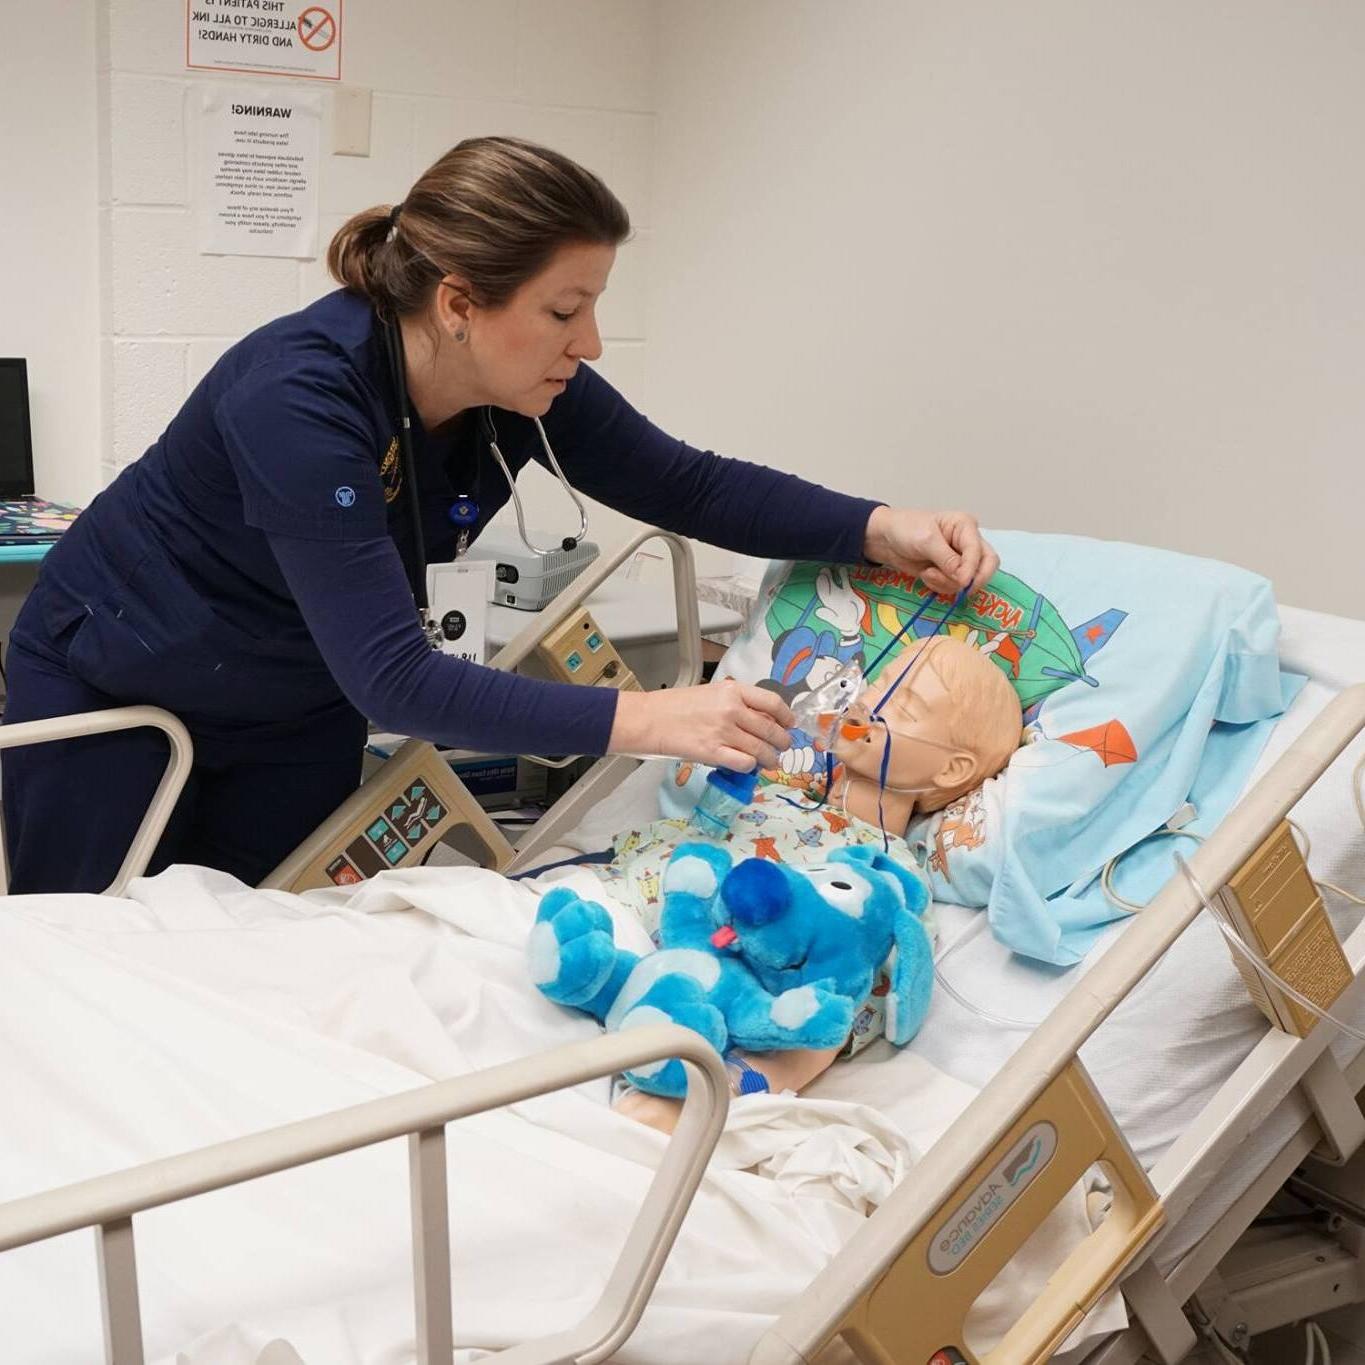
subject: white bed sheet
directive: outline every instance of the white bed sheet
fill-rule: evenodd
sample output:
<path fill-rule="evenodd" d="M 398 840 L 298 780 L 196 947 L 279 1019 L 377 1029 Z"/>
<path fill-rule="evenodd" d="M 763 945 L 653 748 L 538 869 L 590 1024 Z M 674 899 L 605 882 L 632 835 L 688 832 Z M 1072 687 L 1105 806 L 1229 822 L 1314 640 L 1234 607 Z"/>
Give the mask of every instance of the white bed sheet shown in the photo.
<path fill-rule="evenodd" d="M 221 874 L 182 868 L 134 885 L 127 900 L 74 896 L 12 898 L 0 917 L 0 1202 L 596 1035 L 598 1025 L 547 1002 L 528 980 L 524 946 L 537 892 L 480 870 L 445 868 L 389 874 L 359 888 L 297 896 L 252 891 Z M 138 1216 L 135 1226 L 149 1360 L 161 1365 L 404 1365 L 414 1357 L 404 1144 L 392 1142 Z M 910 1056 L 898 1065 L 897 1123 L 853 1101 L 764 1098 L 736 1107 L 641 1327 L 616 1359 L 660 1365 L 742 1362 L 766 1325 L 808 1283 L 975 1092 Z M 606 1080 L 455 1124 L 448 1129 L 457 1340 L 478 1352 L 569 1326 L 594 1302 L 654 1168 L 665 1139 L 610 1110 Z M 87 1230 L 0 1255 L 0 1358 L 30 1365 L 65 1365 L 101 1356 L 93 1235 Z M 1085 1231 L 1083 1202 L 1076 1196 L 1041 1231 L 1036 1255 L 984 1306 L 977 1328 L 995 1336 L 1041 1288 L 1048 1266 Z"/>
<path fill-rule="evenodd" d="M 1265 1032 L 1266 1023 L 1247 995 L 1222 936 L 1205 915 L 1196 920 L 1083 1049 L 1082 1058 L 1140 1159 L 1151 1168 Z M 910 1055 L 977 1089 L 984 1086 L 1008 1061 L 1028 1032 L 989 1022 L 936 989 L 925 1025 L 900 1058 L 889 1045 L 877 1044 L 826 1074 L 809 1093 L 887 1107 L 900 1088 L 897 1069 Z M 979 928 L 980 912 L 939 903 L 940 953 L 963 935 L 973 935 L 944 964 L 943 972 L 959 993 L 1002 1019 L 1039 1022 L 1125 927 L 1116 924 L 1082 964 L 1074 968 L 1045 968 L 1016 957 Z M 1252 776 L 1254 782 L 1342 687 L 1365 680 L 1365 623 L 1295 608 L 1281 608 L 1283 665 L 1310 678 L 1286 716 L 1277 724 Z M 1300 802 L 1293 815 L 1313 840 L 1310 864 L 1316 875 L 1365 894 L 1365 840 L 1350 796 L 1351 771 L 1365 752 L 1365 738 L 1359 738 Z M 1195 1209 L 1164 1237 L 1158 1260 L 1173 1262 L 1228 1208 L 1309 1112 L 1292 1102 L 1248 1141 Z M 570 841 L 582 850 L 608 846 L 612 832 L 653 817 L 660 764 L 647 765 L 592 812 Z M 1358 924 L 1362 912 L 1328 894 L 1329 909 L 1342 938 Z M 1359 1046 L 1345 1038 L 1334 1049 L 1343 1061 Z"/>

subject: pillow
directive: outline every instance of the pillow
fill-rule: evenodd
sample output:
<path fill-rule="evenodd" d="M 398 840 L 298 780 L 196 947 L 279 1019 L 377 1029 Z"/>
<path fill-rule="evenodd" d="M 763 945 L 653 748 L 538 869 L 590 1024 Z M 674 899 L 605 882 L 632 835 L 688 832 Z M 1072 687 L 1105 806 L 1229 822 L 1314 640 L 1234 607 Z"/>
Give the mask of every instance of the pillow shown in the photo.
<path fill-rule="evenodd" d="M 1281 674 L 1277 655 L 1278 619 L 1269 583 L 1255 574 L 1218 562 L 1151 548 L 1079 537 L 990 531 L 1003 569 L 956 611 L 949 600 L 936 600 L 913 629 L 916 636 L 944 630 L 987 652 L 1014 685 L 1024 708 L 1025 742 L 1003 773 L 940 812 L 914 821 L 907 837 L 922 854 L 935 898 L 987 908 L 995 936 L 1019 953 L 1057 965 L 1078 962 L 1103 926 L 1121 913 L 1101 893 L 1097 878 L 1105 863 L 1137 845 L 1197 795 L 1193 832 L 1207 832 L 1229 809 L 1278 716 L 1303 680 Z M 796 703 L 852 658 L 867 666 L 930 594 L 923 584 L 885 567 L 773 563 L 745 629 L 721 661 L 716 676 L 760 683 Z M 697 765 L 673 764 L 660 789 L 664 814 L 685 815 L 699 794 L 706 772 Z M 823 773 L 824 758 L 798 733 L 781 770 L 764 778 L 805 789 Z M 1140 902 L 1164 880 L 1165 867 L 1152 863 L 1141 886 L 1125 877 L 1122 894 Z"/>

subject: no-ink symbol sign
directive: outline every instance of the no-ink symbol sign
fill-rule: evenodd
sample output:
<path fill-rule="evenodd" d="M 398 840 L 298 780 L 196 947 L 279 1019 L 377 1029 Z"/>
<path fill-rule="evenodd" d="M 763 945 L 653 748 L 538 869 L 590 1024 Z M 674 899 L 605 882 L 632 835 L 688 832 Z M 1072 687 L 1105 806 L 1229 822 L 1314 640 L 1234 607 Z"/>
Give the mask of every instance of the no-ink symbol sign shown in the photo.
<path fill-rule="evenodd" d="M 302 42 L 309 50 L 319 52 L 327 50 L 335 42 L 338 31 L 336 21 L 331 13 L 320 6 L 310 6 L 301 13 L 297 21 L 297 29 Z"/>
<path fill-rule="evenodd" d="M 341 77 L 345 0 L 186 0 L 186 67 L 191 68 L 338 81 Z"/>

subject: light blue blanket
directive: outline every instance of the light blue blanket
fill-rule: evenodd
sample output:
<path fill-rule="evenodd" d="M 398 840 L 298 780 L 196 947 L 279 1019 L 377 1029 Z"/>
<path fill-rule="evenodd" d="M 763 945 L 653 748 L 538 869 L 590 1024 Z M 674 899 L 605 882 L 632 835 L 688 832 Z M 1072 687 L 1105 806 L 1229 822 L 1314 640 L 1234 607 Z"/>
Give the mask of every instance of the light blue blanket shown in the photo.
<path fill-rule="evenodd" d="M 1057 687 L 1026 712 L 1030 744 L 1015 755 L 987 805 L 991 825 L 967 856 L 952 859 L 950 879 L 932 876 L 936 896 L 964 904 L 985 905 L 995 937 L 1025 956 L 1061 966 L 1079 961 L 1104 925 L 1122 914 L 1100 890 L 1099 875 L 1107 861 L 1132 849 L 1117 877 L 1119 894 L 1141 904 L 1170 876 L 1174 839 L 1146 840 L 1188 801 L 1198 812 L 1190 830 L 1208 832 L 1234 803 L 1274 723 L 1304 680 L 1279 669 L 1279 622 L 1269 582 L 1255 574 L 1217 562 L 1150 548 L 1076 537 L 1000 532 L 991 534 L 1007 574 L 1042 596 L 1067 628 L 1074 654 L 1041 628 L 1052 613 L 1032 611 L 1039 628 L 1030 640 L 1026 621 L 1012 622 L 1004 645 L 1020 655 L 1014 669 L 1023 676 L 1038 672 L 1029 650 L 1053 651 Z M 933 846 L 944 816 L 919 821 L 909 836 Z"/>

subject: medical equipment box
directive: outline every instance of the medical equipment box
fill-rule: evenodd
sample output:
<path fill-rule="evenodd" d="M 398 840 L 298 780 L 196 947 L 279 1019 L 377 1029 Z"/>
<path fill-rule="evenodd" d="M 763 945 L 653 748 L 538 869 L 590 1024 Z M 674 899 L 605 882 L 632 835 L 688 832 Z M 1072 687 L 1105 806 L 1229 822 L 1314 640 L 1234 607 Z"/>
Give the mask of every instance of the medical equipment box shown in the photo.
<path fill-rule="evenodd" d="M 494 562 L 494 584 L 492 601 L 496 604 L 528 611 L 538 611 L 547 605 L 599 556 L 599 546 L 585 540 L 569 549 L 557 548 L 542 554 L 528 549 L 516 531 L 489 529 L 467 551 L 467 558 L 489 560 Z M 528 533 L 528 540 L 544 544 L 553 538 L 545 532 Z"/>

